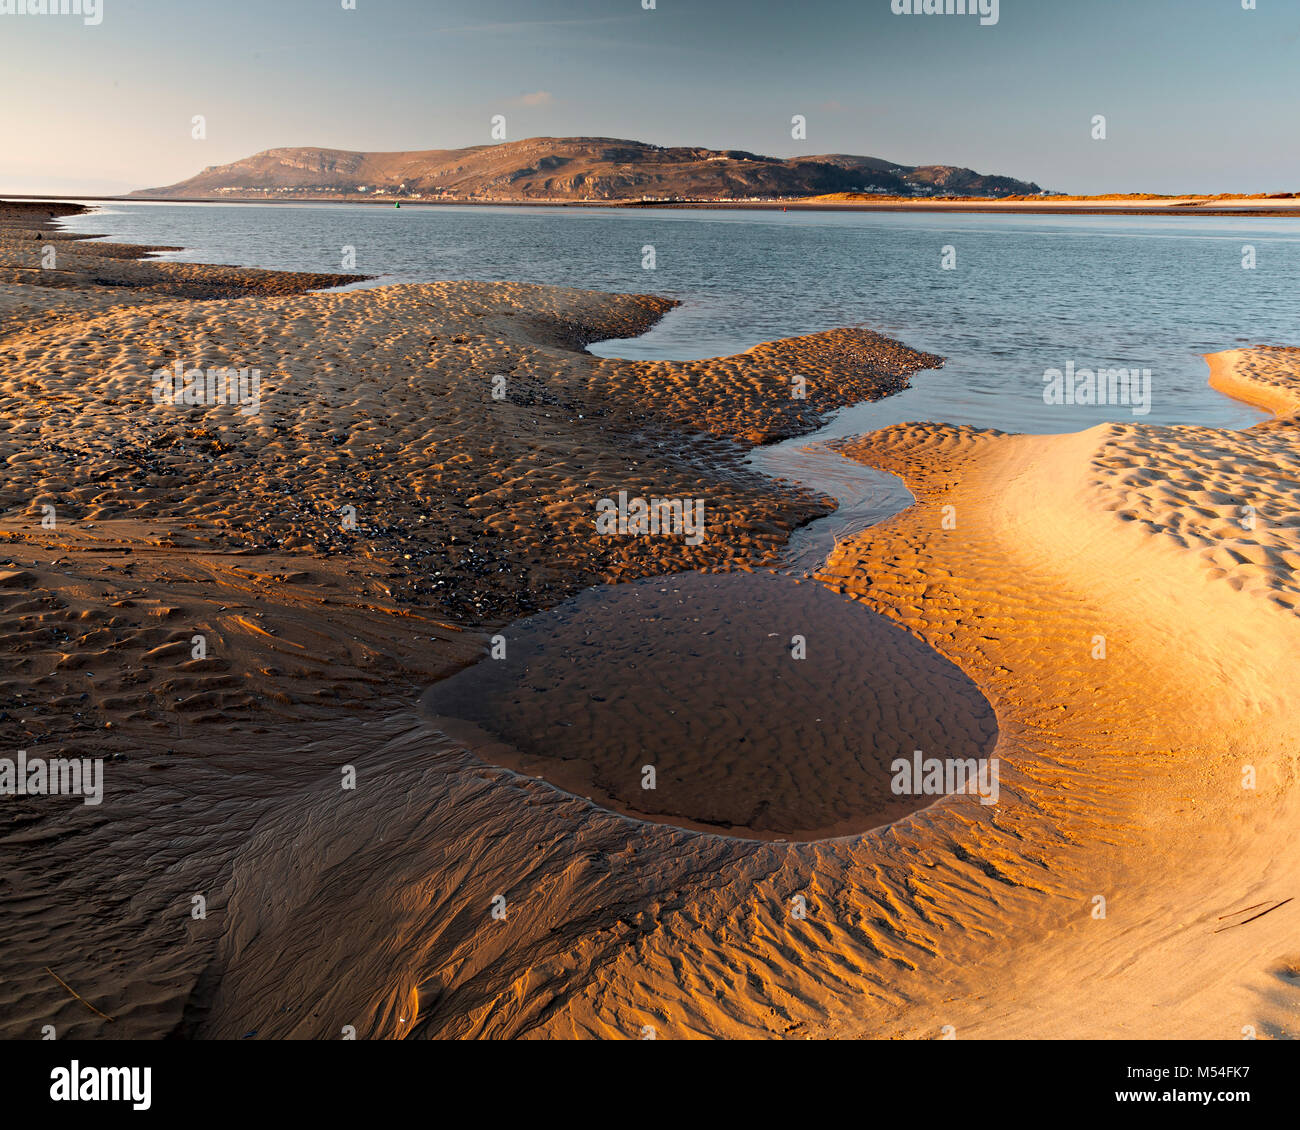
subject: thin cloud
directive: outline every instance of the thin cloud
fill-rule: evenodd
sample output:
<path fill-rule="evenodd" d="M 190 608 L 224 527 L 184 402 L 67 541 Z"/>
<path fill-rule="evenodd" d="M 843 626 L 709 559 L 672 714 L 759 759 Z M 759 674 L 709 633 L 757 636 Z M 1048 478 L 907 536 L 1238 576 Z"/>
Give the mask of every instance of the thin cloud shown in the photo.
<path fill-rule="evenodd" d="M 552 105 L 555 100 L 553 95 L 548 91 L 543 90 L 524 94 L 512 100 L 511 104 L 523 107 L 540 107 Z"/>

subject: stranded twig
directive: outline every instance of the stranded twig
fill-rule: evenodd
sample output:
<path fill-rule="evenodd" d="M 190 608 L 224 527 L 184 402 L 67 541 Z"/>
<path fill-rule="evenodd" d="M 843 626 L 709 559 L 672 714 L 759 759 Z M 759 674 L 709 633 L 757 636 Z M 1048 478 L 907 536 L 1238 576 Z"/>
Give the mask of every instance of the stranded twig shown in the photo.
<path fill-rule="evenodd" d="M 47 966 L 45 970 L 52 977 L 76 999 L 82 1003 L 93 1012 L 112 1023 L 114 1018 L 102 1012 L 79 995 L 65 982 Z"/>
<path fill-rule="evenodd" d="M 1226 926 L 1214 931 L 1215 933 L 1239 927 L 1264 916 L 1294 901 L 1292 898 L 1288 898 L 1261 912 L 1239 923 L 1236 923 L 1230 926 Z"/>
<path fill-rule="evenodd" d="M 1223 921 L 1229 918 L 1236 917 L 1266 904 L 1262 902 L 1242 909 L 1227 915 L 1221 916 L 1216 920 Z"/>

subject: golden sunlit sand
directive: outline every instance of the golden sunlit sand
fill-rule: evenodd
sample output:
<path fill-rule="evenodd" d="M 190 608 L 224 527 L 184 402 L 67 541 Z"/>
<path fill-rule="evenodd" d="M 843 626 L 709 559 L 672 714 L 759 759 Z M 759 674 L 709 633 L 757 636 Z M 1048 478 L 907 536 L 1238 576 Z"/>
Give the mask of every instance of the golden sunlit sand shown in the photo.
<path fill-rule="evenodd" d="M 6 748 L 107 757 L 102 807 L 67 798 L 6 798 L 1 838 L 13 862 L 1 894 L 0 1033 L 23 1037 L 52 1022 L 63 1037 L 415 1037 L 761 1036 L 1218 1038 L 1297 1034 L 1297 726 L 1291 693 L 1300 641 L 1294 577 L 1300 546 L 1296 405 L 1300 351 L 1257 348 L 1211 358 L 1215 387 L 1287 415 L 1245 431 L 1109 424 L 1068 436 L 1024 436 L 931 424 L 899 425 L 841 445 L 845 456 L 900 474 L 918 498 L 915 506 L 839 544 L 818 579 L 898 624 L 964 672 L 997 713 L 1000 801 L 951 796 L 875 832 L 807 843 L 766 842 L 640 822 L 474 756 L 416 709 L 424 687 L 480 658 L 496 628 L 604 581 L 774 563 L 789 532 L 831 506 L 745 469 L 750 444 L 806 431 L 830 408 L 891 393 L 936 359 L 863 331 L 833 331 L 704 362 L 607 362 L 581 352 L 582 342 L 643 331 L 670 305 L 662 299 L 507 284 L 447 283 L 313 295 L 321 280 L 127 259 L 130 285 L 101 276 L 90 245 L 69 254 L 76 278 L 42 286 L 35 220 L 23 215 L 0 245 L 0 460 L 5 466 L 0 574 L 0 740 Z M 149 400 L 149 374 L 177 359 L 263 366 L 263 414 L 250 422 L 227 407 L 174 412 Z M 599 539 L 591 528 L 593 498 L 619 490 L 709 499 L 709 539 Z M 808 401 L 790 398 L 791 371 L 808 376 Z M 507 401 L 490 396 L 495 374 L 507 374 Z"/>

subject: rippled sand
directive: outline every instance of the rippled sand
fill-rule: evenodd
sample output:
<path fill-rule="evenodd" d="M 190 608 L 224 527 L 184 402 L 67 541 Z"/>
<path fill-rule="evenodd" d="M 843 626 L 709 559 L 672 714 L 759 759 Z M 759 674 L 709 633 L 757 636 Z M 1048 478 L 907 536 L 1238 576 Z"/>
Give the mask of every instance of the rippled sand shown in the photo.
<path fill-rule="evenodd" d="M 437 727 L 460 738 L 459 721 L 472 723 L 478 732 L 465 734 L 480 757 L 539 777 L 628 815 L 682 827 L 764 839 L 819 839 L 865 831 L 935 802 L 923 792 L 895 794 L 893 762 L 915 756 L 958 758 L 974 765 L 992 749 L 997 726 L 990 706 L 959 669 L 886 618 L 788 575 L 738 572 L 723 576 L 688 574 L 593 589 L 556 609 L 505 629 L 499 654 L 432 686 L 423 703 Z"/>
<path fill-rule="evenodd" d="M 639 822 L 472 755 L 415 710 L 425 685 L 481 656 L 494 630 L 600 582 L 773 561 L 790 528 L 829 506 L 745 472 L 747 443 L 797 432 L 833 405 L 885 393 L 930 358 L 853 331 L 772 344 L 736 358 L 676 365 L 596 361 L 574 349 L 581 340 L 639 331 L 666 307 L 661 300 L 507 285 L 447 284 L 337 294 L 178 300 L 90 283 L 61 288 L 0 285 L 0 405 L 4 558 L 0 563 L 0 741 L 5 747 L 110 754 L 104 805 L 35 797 L 2 802 L 7 883 L 0 890 L 0 1031 L 5 1035 L 207 1037 L 493 1037 L 941 1036 L 1227 1038 L 1297 1034 L 1297 726 L 1292 696 L 1300 630 L 1292 601 L 1300 513 L 1294 414 L 1243 432 L 1113 425 L 1045 438 L 916 423 L 845 443 L 846 455 L 903 476 L 918 503 L 838 547 L 819 575 L 827 589 L 891 620 L 962 671 L 997 713 L 1000 803 L 953 796 L 868 834 L 791 845 Z M 266 366 L 269 410 L 254 427 L 216 411 L 177 419 L 141 402 L 140 381 L 152 363 L 201 354 Z M 722 526 L 700 545 L 595 538 L 589 500 L 610 489 L 706 495 Z M 1212 358 L 1216 385 L 1279 410 L 1299 384 L 1297 351 L 1259 349 Z M 497 372 L 513 377 L 516 399 L 492 403 L 484 387 Z M 807 403 L 788 397 L 791 369 L 810 375 Z M 114 1021 L 98 1017 L 51 979 L 47 967 Z M 360 530 L 335 521 L 344 499 L 357 505 Z M 208 635 L 208 659 L 190 658 L 193 633 Z M 55 531 L 40 528 L 41 504 L 63 515 Z"/>
<path fill-rule="evenodd" d="M 69 241 L 29 209 L 0 210 L 1 306 L 0 481 L 0 643 L 7 656 L 0 696 L 0 743 L 33 756 L 108 756 L 104 805 L 38 797 L 6 800 L 5 840 L 18 862 L 4 907 L 4 1030 L 19 1035 L 52 1021 L 63 1035 L 97 1033 L 104 1022 L 56 985 L 45 966 L 114 1018 L 113 1035 L 228 1034 L 225 1024 L 277 1031 L 248 1012 L 226 947 L 261 929 L 230 903 L 245 852 L 286 846 L 282 820 L 315 819 L 312 788 L 345 805 L 358 832 L 374 817 L 361 809 L 382 796 L 384 750 L 390 738 L 420 751 L 397 769 L 445 762 L 414 709 L 423 687 L 481 655 L 491 630 L 594 584 L 690 568 L 720 570 L 775 560 L 789 532 L 832 504 L 758 476 L 743 465 L 750 444 L 813 428 L 829 409 L 898 388 L 932 358 L 864 331 L 838 331 L 762 346 L 740 357 L 672 364 L 599 360 L 581 351 L 583 342 L 641 332 L 672 305 L 667 300 L 504 284 L 444 284 L 323 294 L 297 293 L 336 279 L 141 261 L 142 249 Z M 592 527 L 595 500 L 618 492 L 708 500 L 705 540 L 600 538 Z M 262 374 L 260 411 L 247 417 L 235 405 L 178 407 L 153 402 L 153 372 L 179 360 L 185 366 L 257 366 Z M 480 837 L 517 827 L 516 785 L 504 784 L 488 798 L 491 811 L 451 852 L 469 861 Z M 301 1035 L 315 1022 L 300 998 L 275 1016 Z M 353 1021 L 364 1035 L 379 1033 L 372 983 Z M 481 768 L 438 770 L 439 789 L 482 780 Z M 341 764 L 359 766 L 360 788 L 339 790 Z M 444 881 L 426 858 L 413 861 L 422 883 Z M 53 268 L 39 265 L 48 243 L 58 243 Z M 513 858 L 534 860 L 532 845 L 513 844 Z M 196 894 L 207 900 L 208 917 L 191 916 Z M 335 851 L 322 841 L 312 868 Z M 366 839 L 400 845 L 374 828 Z"/>

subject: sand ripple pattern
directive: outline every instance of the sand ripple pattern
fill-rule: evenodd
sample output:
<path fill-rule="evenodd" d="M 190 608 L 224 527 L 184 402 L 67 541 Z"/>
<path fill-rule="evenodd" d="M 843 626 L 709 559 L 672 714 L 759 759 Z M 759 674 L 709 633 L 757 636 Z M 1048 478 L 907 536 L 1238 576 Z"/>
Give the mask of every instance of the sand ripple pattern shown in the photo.
<path fill-rule="evenodd" d="M 1296 480 L 1295 428 L 1282 421 L 1240 434 L 1138 428 L 1038 437 L 917 423 L 890 428 L 845 445 L 846 454 L 902 476 L 917 504 L 840 545 L 820 573 L 821 583 L 889 619 L 960 668 L 996 711 L 1003 794 L 997 807 L 955 796 L 868 834 L 804 844 L 760 843 L 636 821 L 469 755 L 377 686 L 372 710 L 214 727 L 165 747 L 137 727 L 113 770 L 111 807 L 6 805 L 0 1017 L 4 1035 L 32 1036 L 48 1020 L 66 1036 L 338 1037 L 348 1024 L 363 1038 L 638 1038 L 797 1037 L 1083 1036 L 1284 1037 L 1300 1030 L 1295 885 L 1300 869 L 1300 728 L 1293 702 L 1300 633 L 1282 581 L 1236 586 L 1208 576 L 1211 534 L 1246 488 L 1262 492 L 1273 523 L 1232 534 L 1243 557 L 1298 549 L 1285 515 Z M 735 420 L 725 417 L 729 381 L 751 371 L 739 360 L 672 370 L 591 364 L 572 348 L 585 334 L 644 324 L 654 300 L 457 284 L 334 295 L 155 303 L 90 314 L 84 291 L 0 336 L 9 551 L 5 633 L 27 669 L 4 680 L 3 742 L 40 744 L 31 704 L 73 678 L 52 669 L 69 624 L 32 618 L 73 609 L 88 582 L 125 586 L 121 571 L 80 547 L 82 533 L 132 547 L 153 543 L 136 602 L 108 614 L 143 625 L 142 602 L 176 595 L 187 627 L 203 607 L 199 593 L 158 563 L 165 533 L 186 563 L 229 560 L 326 574 L 339 588 L 250 579 L 278 641 L 333 650 L 341 640 L 295 634 L 342 609 L 374 676 L 394 674 L 397 626 L 442 612 L 444 642 L 423 641 L 427 667 L 461 664 L 520 603 L 510 582 L 472 584 L 462 562 L 456 586 L 470 605 L 403 592 L 404 554 L 427 545 L 424 578 L 486 522 L 509 548 L 490 563 L 538 564 L 552 604 L 567 584 L 754 559 L 820 504 L 718 470 L 747 437 L 783 434 L 804 413 L 876 386 L 859 366 L 842 375 L 825 354 L 821 399 L 802 406 L 785 398 L 792 355 L 755 355 L 772 395 L 766 408 L 742 391 Z M 733 525 L 715 558 L 619 556 L 581 536 L 565 484 L 707 487 Z M 140 362 L 195 352 L 226 357 L 246 345 L 265 354 L 275 414 L 246 433 L 225 417 L 169 423 L 138 407 Z M 337 543 L 314 508 L 360 492 L 401 536 Z M 523 376 L 509 424 L 486 430 L 480 379 L 512 361 Z M 45 539 L 28 506 L 39 496 L 70 497 L 89 530 Z M 1122 464 L 1148 452 L 1203 513 L 1172 523 L 1178 502 Z M 103 1022 L 49 981 L 46 964 L 116 1020 Z M 235 670 L 275 653 L 251 631 Z M 1243 906 L 1281 908 L 1237 927 Z M 356 767 L 359 789 L 340 791 L 342 766 Z M 412 532 L 414 515 L 431 518 L 427 542 Z M 207 896 L 208 918 L 191 917 L 194 894 Z"/>

